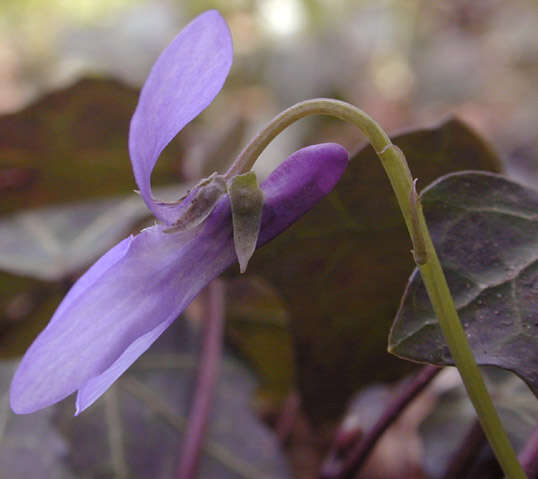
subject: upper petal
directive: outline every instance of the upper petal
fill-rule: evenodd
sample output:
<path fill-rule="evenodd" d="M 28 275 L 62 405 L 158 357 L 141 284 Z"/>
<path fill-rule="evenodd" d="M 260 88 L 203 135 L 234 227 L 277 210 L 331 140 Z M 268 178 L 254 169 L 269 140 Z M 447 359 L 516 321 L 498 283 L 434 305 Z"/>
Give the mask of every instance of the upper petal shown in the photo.
<path fill-rule="evenodd" d="M 217 11 L 213 10 L 199 15 L 183 29 L 157 59 L 142 89 L 137 107 L 131 121 L 129 136 L 129 148 L 135 179 L 145 202 L 156 217 L 169 224 L 174 223 L 176 204 L 160 203 L 153 198 L 151 187 L 151 173 L 161 152 L 183 127 L 192 120 L 211 103 L 224 84 L 233 60 L 233 50 L 231 37 L 227 24 Z"/>
<path fill-rule="evenodd" d="M 54 403 L 79 389 L 77 413 L 97 399 L 138 356 L 144 352 L 207 284 L 236 260 L 233 244 L 232 222 L 228 199 L 224 196 L 204 224 L 190 232 L 166 233 L 163 224 L 144 230 L 134 238 L 128 238 L 113 248 L 82 276 L 68 294 L 45 329 L 32 344 L 19 365 L 11 386 L 11 406 L 16 413 L 29 413 Z M 305 213 L 335 185 L 347 165 L 349 155 L 341 146 L 326 143 L 299 150 L 278 167 L 261 186 L 264 191 L 265 200 L 258 246 L 263 245 Z"/>

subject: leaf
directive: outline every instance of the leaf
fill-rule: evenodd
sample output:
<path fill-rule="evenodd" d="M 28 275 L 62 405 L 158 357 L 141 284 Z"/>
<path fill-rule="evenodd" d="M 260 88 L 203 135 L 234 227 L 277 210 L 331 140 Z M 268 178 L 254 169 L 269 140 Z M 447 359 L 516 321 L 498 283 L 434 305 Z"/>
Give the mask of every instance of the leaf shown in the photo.
<path fill-rule="evenodd" d="M 199 337 L 184 319 L 176 322 L 142 358 L 120 378 L 104 397 L 78 417 L 73 417 L 74 407 L 72 400 L 66 400 L 54 407 L 28 416 L 15 416 L 6 409 L 4 400 L 0 423 L 5 425 L 0 442 L 0 464 L 12 464 L 11 459 L 15 457 L 31 470 L 43 463 L 54 465 L 54 470 L 64 471 L 66 475 L 26 475 L 26 469 L 19 474 L 16 468 L 10 470 L 9 479 L 36 477 L 64 478 L 81 477 L 89 479 L 116 478 L 139 478 L 170 479 L 174 477 L 181 448 L 180 444 L 190 406 L 199 347 Z M 225 355 L 220 371 L 213 411 L 210 420 L 208 436 L 203 449 L 199 477 L 210 479 L 262 478 L 289 477 L 284 459 L 274 438 L 257 419 L 249 408 L 249 401 L 254 382 L 245 369 L 229 356 Z M 4 376 L 2 390 L 6 390 L 11 373 Z M 39 426 L 31 428 L 32 421 Z"/>
<path fill-rule="evenodd" d="M 58 280 L 78 272 L 102 254 L 127 233 L 132 225 L 142 217 L 148 215 L 147 208 L 141 199 L 134 196 L 130 198 L 121 198 L 102 200 L 31 210 L 9 216 L 0 220 L 0 269 L 17 274 L 30 276 L 49 281 Z"/>
<path fill-rule="evenodd" d="M 441 393 L 433 410 L 421 425 L 420 429 L 424 450 L 424 465 L 426 476 L 430 479 L 441 479 L 446 468 L 454 453 L 461 444 L 469 427 L 476 418 L 476 414 L 469 400 L 458 374 L 455 370 L 444 370 L 436 381 L 437 385 L 435 389 Z M 533 430 L 538 419 L 538 403 L 533 395 L 522 381 L 514 375 L 496 368 L 483 367 L 483 372 L 489 390 L 493 396 L 507 434 L 516 451 L 521 451 Z M 481 459 L 480 451 L 475 451 L 476 461 Z M 443 383 L 449 385 L 440 390 Z"/>
<path fill-rule="evenodd" d="M 50 424 L 53 413 L 51 408 L 30 416 L 16 416 L 11 413 L 9 405 L 8 386 L 16 366 L 16 362 L 1 362 L 0 367 L 0 461 L 2 468 L 0 475 L 2 479 L 36 478 L 51 479 L 75 479 L 62 461 L 62 457 L 66 453 L 68 448 L 65 441 L 58 432 L 52 428 Z"/>
<path fill-rule="evenodd" d="M 22 209 L 41 207 L 47 204 L 76 201 L 127 193 L 135 188 L 127 147 L 128 129 L 131 116 L 137 103 L 138 92 L 114 80 L 93 79 L 87 78 L 70 87 L 45 96 L 20 112 L 0 117 L 0 190 L 2 194 L 0 205 L 0 214 Z M 161 160 L 152 175 L 153 184 L 158 185 L 177 177 L 177 163 Z M 164 158 L 179 158 L 178 142 L 174 141 L 163 154 Z"/>
<path fill-rule="evenodd" d="M 499 175 L 476 172 L 466 172 L 446 176 L 426 189 L 421 196 L 428 225 L 464 328 L 478 363 L 484 365 L 494 365 L 516 372 L 538 395 L 538 193 Z M 453 364 L 436 318 L 432 310 L 419 274 L 415 271 L 411 277 L 388 341 L 391 352 L 405 358 L 436 364 Z"/>
<path fill-rule="evenodd" d="M 373 149 L 368 146 L 355 155 L 342 179 L 333 192 L 293 226 L 255 254 L 249 266 L 249 271 L 266 279 L 284 300 L 290 314 L 298 384 L 306 411 L 318 422 L 331 421 L 340 416 L 349 397 L 360 387 L 374 381 L 388 381 L 400 376 L 410 365 L 391 357 L 386 351 L 387 334 L 413 264 L 410 241 L 388 180 Z M 414 176 L 419 177 L 419 186 L 449 172 L 468 168 L 498 170 L 498 160 L 487 145 L 471 130 L 458 120 L 450 119 L 433 128 L 413 131 L 394 137 L 394 141 L 405 153 Z"/>
<path fill-rule="evenodd" d="M 0 219 L 0 270 L 50 281 L 58 281 L 78 273 L 94 261 L 128 233 L 136 222 L 151 214 L 142 199 L 134 195 L 128 197 L 117 197 L 35 209 L 13 214 Z M 183 183 L 171 188 L 159 188 L 155 191 L 161 196 L 168 196 L 173 188 L 174 194 L 185 192 L 188 188 Z"/>

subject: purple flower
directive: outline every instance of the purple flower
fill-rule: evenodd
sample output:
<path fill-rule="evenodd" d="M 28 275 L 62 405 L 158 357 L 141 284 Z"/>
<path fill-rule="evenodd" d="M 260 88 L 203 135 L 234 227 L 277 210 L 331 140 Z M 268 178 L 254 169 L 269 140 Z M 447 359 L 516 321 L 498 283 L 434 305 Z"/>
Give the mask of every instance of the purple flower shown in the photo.
<path fill-rule="evenodd" d="M 122 241 L 100 258 L 74 285 L 58 308 L 48 325 L 29 348 L 21 362 L 11 385 L 11 407 L 17 413 L 30 413 L 59 401 L 77 390 L 76 415 L 90 406 L 162 333 L 209 282 L 236 261 L 229 201 L 226 194 L 221 194 L 214 208 L 200 225 L 189 229 L 174 228 L 183 213 L 192 205 L 193 193 L 182 202 L 169 204 L 156 201 L 152 196 L 150 180 L 152 170 L 162 150 L 179 131 L 209 105 L 223 86 L 232 62 L 232 43 L 226 23 L 217 11 L 209 11 L 196 18 L 177 36 L 157 60 L 141 92 L 139 103 L 131 122 L 129 147 L 135 178 L 142 196 L 150 210 L 162 222 Z M 265 197 L 257 247 L 262 246 L 289 226 L 335 186 L 348 163 L 348 154 L 340 145 L 323 144 L 300 149 L 279 166 L 261 186 Z"/>

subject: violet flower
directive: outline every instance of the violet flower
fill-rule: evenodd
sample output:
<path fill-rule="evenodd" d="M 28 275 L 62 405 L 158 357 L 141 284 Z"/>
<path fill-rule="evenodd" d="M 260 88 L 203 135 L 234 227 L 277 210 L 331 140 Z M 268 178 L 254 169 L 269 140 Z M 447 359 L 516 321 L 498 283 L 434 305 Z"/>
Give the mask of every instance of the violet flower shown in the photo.
<path fill-rule="evenodd" d="M 76 415 L 90 406 L 168 327 L 203 288 L 236 260 L 233 242 L 232 221 L 228 197 L 223 192 L 203 222 L 191 229 L 173 229 L 193 204 L 193 192 L 183 202 L 168 204 L 156 201 L 152 196 L 150 180 L 152 170 L 162 150 L 179 131 L 209 105 L 223 86 L 232 62 L 232 41 L 226 24 L 217 11 L 208 11 L 195 19 L 174 39 L 157 60 L 142 90 L 137 108 L 131 122 L 129 148 L 134 174 L 142 196 L 148 207 L 161 222 L 121 241 L 96 262 L 74 285 L 58 308 L 48 325 L 26 352 L 13 379 L 10 392 L 11 406 L 16 413 L 30 413 L 59 401 L 77 390 Z M 261 186 L 264 196 L 261 225 L 257 246 L 262 246 L 289 226 L 335 186 L 348 163 L 348 153 L 340 146 L 333 143 L 308 147 L 297 151 L 278 167 Z"/>

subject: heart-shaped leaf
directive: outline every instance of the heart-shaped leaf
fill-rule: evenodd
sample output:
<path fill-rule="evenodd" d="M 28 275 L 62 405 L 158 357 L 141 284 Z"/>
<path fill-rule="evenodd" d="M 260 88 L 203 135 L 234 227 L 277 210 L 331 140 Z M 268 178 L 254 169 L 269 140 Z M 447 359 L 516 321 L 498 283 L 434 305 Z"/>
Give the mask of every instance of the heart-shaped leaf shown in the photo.
<path fill-rule="evenodd" d="M 498 175 L 479 172 L 464 172 L 446 176 L 427 188 L 421 198 L 427 222 L 459 314 L 478 364 L 498 366 L 516 372 L 538 395 L 538 192 Z M 436 364 L 453 364 L 451 357 L 432 309 L 419 274 L 415 271 L 411 278 L 395 320 L 389 339 L 390 352 L 405 358 Z"/>
<path fill-rule="evenodd" d="M 181 437 L 184 431 L 191 402 L 200 342 L 191 325 L 184 320 L 178 320 L 136 364 L 126 372 L 104 396 L 80 416 L 74 417 L 73 400 L 67 400 L 53 407 L 28 416 L 15 416 L 10 412 L 6 394 L 0 403 L 0 447 L 0 462 L 4 471 L 10 471 L 9 479 L 85 477 L 89 479 L 114 478 L 141 478 L 170 479 L 174 478 L 181 447 Z M 289 478 L 286 462 L 273 435 L 262 425 L 249 408 L 249 401 L 254 382 L 248 372 L 226 354 L 220 368 L 219 378 L 207 436 L 202 453 L 199 477 L 211 479 L 266 478 Z M 0 363 L 1 391 L 7 391 L 14 363 Z"/>
<path fill-rule="evenodd" d="M 249 272 L 264 277 L 284 300 L 290 312 L 298 383 L 305 407 L 310 416 L 320 422 L 339 418 L 351 393 L 369 382 L 395 379 L 410 365 L 391 357 L 386 351 L 386 338 L 413 263 L 410 240 L 388 180 L 373 149 L 367 146 L 354 156 L 343 177 L 333 192 L 293 226 L 255 254 L 249 266 Z M 498 160 L 489 147 L 471 130 L 458 120 L 450 119 L 433 128 L 417 130 L 395 136 L 393 140 L 405 153 L 414 176 L 419 177 L 419 185 L 424 185 L 449 172 L 465 169 L 498 170 Z"/>

